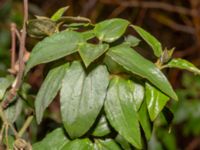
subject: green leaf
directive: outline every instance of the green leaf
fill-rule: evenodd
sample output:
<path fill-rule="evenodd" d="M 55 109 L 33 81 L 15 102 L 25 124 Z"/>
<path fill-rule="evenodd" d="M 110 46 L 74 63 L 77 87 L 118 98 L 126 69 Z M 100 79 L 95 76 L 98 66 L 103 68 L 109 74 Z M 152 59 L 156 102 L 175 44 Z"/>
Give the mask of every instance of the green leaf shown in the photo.
<path fill-rule="evenodd" d="M 122 136 L 118 134 L 115 139 L 116 142 L 120 144 L 121 147 L 125 150 L 131 150 L 131 146 L 130 145 Z"/>
<path fill-rule="evenodd" d="M 129 23 L 129 21 L 123 19 L 117 18 L 113 18 L 115 19 L 111 19 L 103 21 L 95 25 L 94 31 L 96 36 L 98 37 L 100 41 L 103 41 L 111 43 L 112 42 L 116 40 L 122 36 L 126 30 L 127 27 Z"/>
<path fill-rule="evenodd" d="M 95 140 L 94 149 L 95 150 L 121 150 L 121 149 L 115 141 L 111 139 L 105 139 L 107 140 L 102 141 L 104 140 Z"/>
<path fill-rule="evenodd" d="M 9 76 L 5 78 L 1 77 L 0 80 L 0 100 L 2 100 L 6 91 L 11 84 L 13 80 L 11 76 Z"/>
<path fill-rule="evenodd" d="M 123 67 L 113 60 L 112 60 L 110 56 L 106 55 L 105 54 L 104 62 L 108 69 L 110 73 L 114 74 L 118 74 L 122 72 L 127 72 Z"/>
<path fill-rule="evenodd" d="M 65 12 L 65 11 L 69 9 L 69 6 L 65 6 L 67 7 L 63 7 L 59 9 L 51 16 L 51 20 L 53 21 L 57 21 L 62 17 Z"/>
<path fill-rule="evenodd" d="M 43 114 L 45 110 L 50 104 L 53 100 L 57 94 L 61 87 L 61 84 L 64 77 L 66 71 L 69 65 L 68 64 L 64 64 L 64 65 L 59 66 L 50 70 L 41 87 L 36 97 L 35 104 L 36 115 L 36 119 L 38 124 L 40 123 L 43 117 Z"/>
<path fill-rule="evenodd" d="M 93 150 L 93 146 L 92 142 L 88 139 L 76 139 L 72 141 L 67 143 L 68 144 L 64 144 L 66 145 L 61 149 L 64 150 Z"/>
<path fill-rule="evenodd" d="M 99 121 L 92 134 L 94 136 L 101 137 L 106 135 L 110 133 L 111 132 L 107 121 L 105 116 L 103 115 L 102 115 Z"/>
<path fill-rule="evenodd" d="M 178 99 L 176 94 L 173 90 L 170 84 L 164 74 L 151 62 L 143 57 L 134 50 L 126 45 L 122 45 L 124 44 L 117 46 L 111 48 L 107 53 L 111 58 L 122 66 L 129 71 L 135 74 L 147 79 L 148 80 L 158 88 L 165 93 L 171 97 L 176 100 Z"/>
<path fill-rule="evenodd" d="M 84 68 L 80 62 L 73 62 L 71 66 L 66 73 L 64 79 L 62 83 L 61 94 L 61 113 L 64 126 L 69 135 L 73 138 L 79 137 L 86 133 L 95 121 L 95 120 L 101 109 L 103 105 L 106 94 L 107 87 L 109 83 L 109 76 L 106 67 L 102 65 L 100 65 L 95 68 L 86 75 Z"/>
<path fill-rule="evenodd" d="M 79 49 L 79 53 L 86 67 L 87 67 L 96 59 L 102 55 L 108 50 L 109 46 L 108 44 L 100 44 L 96 45 L 96 44 L 85 43 L 81 45 L 80 45 Z"/>
<path fill-rule="evenodd" d="M 14 123 L 17 119 L 21 113 L 21 112 L 23 108 L 23 103 L 22 99 L 18 98 L 20 99 L 18 99 L 14 102 L 5 110 L 4 111 L 5 115 L 7 119 L 10 123 Z"/>
<path fill-rule="evenodd" d="M 72 31 L 65 31 L 58 33 L 54 34 L 51 36 L 46 38 L 37 44 L 33 49 L 31 53 L 30 58 L 27 63 L 26 67 L 25 74 L 33 67 L 39 64 L 50 62 L 58 59 L 71 54 L 77 51 L 78 49 L 79 44 L 83 42 L 84 41 L 80 33 Z"/>
<path fill-rule="evenodd" d="M 163 146 L 162 148 L 162 143 L 158 140 L 155 134 L 155 132 L 152 136 L 152 137 L 148 143 L 148 148 L 146 149 L 151 150 L 164 150 Z"/>
<path fill-rule="evenodd" d="M 188 61 L 180 58 L 176 58 L 178 59 L 173 59 L 165 66 L 171 68 L 176 68 L 183 69 L 187 70 L 196 74 L 199 74 L 200 76 L 200 70 L 194 65 Z"/>
<path fill-rule="evenodd" d="M 126 80 L 116 77 L 111 80 L 107 94 L 107 96 L 105 102 L 105 106 L 106 116 L 108 119 L 110 123 L 119 133 L 121 135 L 129 142 L 134 146 L 139 149 L 141 149 L 142 148 L 140 131 L 139 124 L 137 116 L 137 112 L 136 112 L 134 107 L 135 103 L 132 94 L 131 84 L 132 84 L 130 80 Z"/>
<path fill-rule="evenodd" d="M 155 56 L 160 57 L 162 53 L 162 47 L 160 42 L 152 35 L 140 27 L 139 26 L 131 25 L 131 27 L 133 27 L 138 34 L 149 44 L 149 47 L 150 45 L 153 50 L 155 55 Z"/>
<path fill-rule="evenodd" d="M 48 134 L 46 136 L 43 140 L 34 144 L 33 145 L 33 150 L 61 150 L 65 144 L 69 142 L 69 141 L 66 136 L 63 129 L 62 128 L 58 128 L 54 130 Z"/>
<path fill-rule="evenodd" d="M 150 120 L 146 104 L 146 102 L 144 101 L 138 113 L 138 117 L 143 130 L 145 134 L 146 139 L 149 140 L 150 140 L 152 133 L 152 124 Z"/>
<path fill-rule="evenodd" d="M 166 104 L 169 100 L 169 97 L 164 94 L 160 91 L 154 87 L 147 83 L 146 84 L 146 90 L 145 97 L 148 110 L 151 120 L 154 121 L 158 115 L 162 110 Z"/>
<path fill-rule="evenodd" d="M 171 150 L 176 150 L 178 149 L 176 145 L 177 141 L 176 140 L 177 137 L 175 137 L 175 134 L 170 134 L 166 129 L 160 128 L 159 128 L 157 132 L 156 132 L 158 137 L 162 143 L 162 145 L 166 148 L 164 149 Z"/>
<path fill-rule="evenodd" d="M 136 47 L 135 46 L 139 45 L 139 44 L 141 40 L 135 37 L 136 36 L 128 35 L 125 39 L 125 43 L 132 47 Z"/>
<path fill-rule="evenodd" d="M 85 41 L 86 39 L 86 41 L 95 37 L 95 35 L 93 30 L 89 30 L 81 33 L 84 39 Z"/>
<path fill-rule="evenodd" d="M 13 150 L 14 149 L 14 145 L 15 139 L 14 137 L 9 135 L 7 138 L 7 140 L 5 136 L 3 138 L 3 142 L 7 147 L 8 150 Z M 8 144 L 7 142 L 8 139 Z"/>
<path fill-rule="evenodd" d="M 135 110 L 137 111 L 139 110 L 142 103 L 143 102 L 145 93 L 143 85 L 141 85 L 138 81 L 137 82 L 134 78 L 131 83 L 130 81 L 130 85 L 129 85 L 132 92 L 132 94 L 134 101 L 135 105 L 133 106 L 135 106 Z"/>

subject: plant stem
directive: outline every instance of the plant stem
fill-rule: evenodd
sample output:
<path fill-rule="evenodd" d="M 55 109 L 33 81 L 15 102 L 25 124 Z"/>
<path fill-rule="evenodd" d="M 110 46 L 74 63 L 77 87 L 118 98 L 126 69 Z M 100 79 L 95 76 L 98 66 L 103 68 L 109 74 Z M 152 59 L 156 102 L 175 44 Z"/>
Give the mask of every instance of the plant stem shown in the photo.
<path fill-rule="evenodd" d="M 24 66 L 25 66 L 24 59 L 24 54 L 26 51 L 25 45 L 26 41 L 26 25 L 28 18 L 28 0 L 24 0 L 24 12 L 23 29 L 22 27 L 19 43 L 20 41 L 19 54 L 18 60 L 19 64 L 19 70 L 16 77 L 16 81 L 13 86 L 12 89 L 10 89 L 9 93 L 6 99 L 2 103 L 2 107 L 5 108 L 12 102 L 13 98 L 17 95 L 17 91 L 18 91 L 21 85 L 23 80 Z"/>
<path fill-rule="evenodd" d="M 33 115 L 29 116 L 23 126 L 18 133 L 19 137 L 22 137 L 25 131 L 26 131 L 33 119 Z"/>

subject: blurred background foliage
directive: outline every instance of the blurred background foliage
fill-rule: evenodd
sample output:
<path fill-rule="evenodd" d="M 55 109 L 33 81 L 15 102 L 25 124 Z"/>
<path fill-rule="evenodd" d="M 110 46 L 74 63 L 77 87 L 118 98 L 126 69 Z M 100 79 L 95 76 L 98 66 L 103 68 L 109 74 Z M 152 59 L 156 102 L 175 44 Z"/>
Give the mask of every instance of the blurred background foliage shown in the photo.
<path fill-rule="evenodd" d="M 170 48 L 175 47 L 174 57 L 181 57 L 190 61 L 200 68 L 200 0 L 29 0 L 29 18 L 34 18 L 34 15 L 45 16 L 50 16 L 59 8 L 67 5 L 71 6 L 65 15 L 74 16 L 82 16 L 90 18 L 92 22 L 96 22 L 110 18 L 119 17 L 127 19 L 133 23 L 142 27 L 154 35 L 160 40 L 164 47 Z M 183 72 L 174 69 L 168 70 L 166 72 L 170 81 L 177 92 L 179 97 L 179 102 L 174 102 L 169 103 L 174 113 L 174 118 L 169 127 L 161 115 L 158 117 L 154 126 L 154 133 L 148 146 L 150 150 L 174 150 L 178 149 L 195 150 L 200 150 L 200 77 L 191 75 L 187 72 Z M 20 29 L 23 17 L 22 8 L 22 0 L 0 0 L 0 76 L 5 76 L 10 63 L 9 55 L 10 43 L 10 23 L 15 22 Z M 39 70 L 40 68 L 30 78 L 30 83 L 37 89 L 40 85 L 42 80 L 42 76 Z M 43 130 L 47 131 L 52 125 L 50 118 L 55 118 L 54 113 L 48 113 L 47 118 L 40 126 L 39 130 Z M 29 52 L 36 41 L 28 37 L 27 43 Z M 36 126 L 34 122 L 31 128 L 32 132 L 32 140 L 36 139 Z M 58 103 L 54 102 L 51 106 L 49 112 L 58 112 L 57 108 Z M 141 50 L 141 53 L 147 57 L 154 59 L 152 55 L 146 51 Z M 39 139 L 46 134 L 43 132 L 44 135 L 38 135 Z M 149 49 L 149 48 L 144 45 L 144 49 Z M 127 32 L 133 32 L 132 34 L 135 34 L 132 30 Z"/>

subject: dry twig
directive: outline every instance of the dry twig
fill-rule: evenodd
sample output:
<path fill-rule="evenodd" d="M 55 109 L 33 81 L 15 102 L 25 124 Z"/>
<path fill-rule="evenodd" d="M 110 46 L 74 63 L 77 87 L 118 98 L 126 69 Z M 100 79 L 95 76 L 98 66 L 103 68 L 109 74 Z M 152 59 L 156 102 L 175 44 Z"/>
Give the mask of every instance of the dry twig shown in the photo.
<path fill-rule="evenodd" d="M 112 5 L 113 5 L 113 4 L 122 6 L 127 7 L 136 7 L 140 8 L 155 9 L 160 9 L 171 12 L 187 15 L 193 16 L 197 16 L 198 14 L 198 12 L 197 11 L 192 9 L 192 10 L 181 6 L 177 6 L 169 4 L 164 2 L 150 1 L 121 1 L 105 0 L 101 0 L 99 1 L 105 4 Z"/>

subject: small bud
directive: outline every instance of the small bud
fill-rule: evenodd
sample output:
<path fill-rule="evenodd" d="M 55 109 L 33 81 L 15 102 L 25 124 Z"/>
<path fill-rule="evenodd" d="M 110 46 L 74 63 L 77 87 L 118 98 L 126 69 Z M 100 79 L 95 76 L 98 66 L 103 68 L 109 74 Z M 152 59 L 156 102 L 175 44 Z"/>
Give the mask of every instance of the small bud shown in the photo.
<path fill-rule="evenodd" d="M 51 35 L 51 34 L 55 33 L 56 29 L 56 23 L 47 18 L 40 18 L 36 17 L 39 19 L 33 19 L 28 21 L 27 29 L 29 36 L 33 37 L 40 38 Z"/>

